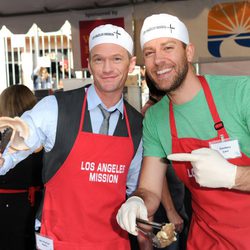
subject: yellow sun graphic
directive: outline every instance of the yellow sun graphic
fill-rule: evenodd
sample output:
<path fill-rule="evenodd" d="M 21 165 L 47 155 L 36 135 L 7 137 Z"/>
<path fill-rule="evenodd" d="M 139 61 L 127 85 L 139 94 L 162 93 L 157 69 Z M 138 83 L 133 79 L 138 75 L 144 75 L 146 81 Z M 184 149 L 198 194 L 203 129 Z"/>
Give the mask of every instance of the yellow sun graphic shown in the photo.
<path fill-rule="evenodd" d="M 224 34 L 241 33 L 245 33 L 250 32 L 250 4 L 247 0 L 243 2 L 233 3 L 223 3 L 215 5 L 210 11 L 208 17 L 208 35 L 211 36 Z"/>
<path fill-rule="evenodd" d="M 240 1 L 242 2 L 226 3 L 220 3 L 213 6 L 209 12 L 208 17 L 208 49 L 211 54 L 217 57 L 221 57 L 220 49 L 223 41 L 231 39 L 231 44 L 235 46 L 240 46 L 243 50 L 243 47 L 250 48 L 250 1 Z"/>

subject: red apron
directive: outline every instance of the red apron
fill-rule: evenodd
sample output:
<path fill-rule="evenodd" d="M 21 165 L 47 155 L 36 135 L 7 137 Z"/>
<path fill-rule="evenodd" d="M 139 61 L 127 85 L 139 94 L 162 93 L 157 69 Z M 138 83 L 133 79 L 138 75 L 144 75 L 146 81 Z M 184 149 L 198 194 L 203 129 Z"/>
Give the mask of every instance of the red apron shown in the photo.
<path fill-rule="evenodd" d="M 134 153 L 134 149 L 126 110 L 124 105 L 124 113 L 129 136 L 127 137 L 110 136 L 91 133 L 82 131 L 86 106 L 86 94 L 83 105 L 80 125 L 77 137 L 72 149 L 66 160 L 58 171 L 46 185 L 45 199 L 42 216 L 42 223 L 41 234 L 49 237 L 53 239 L 55 250 L 108 250 L 113 249 L 126 250 L 130 249 L 130 246 L 127 232 L 121 229 L 116 221 L 116 215 L 119 208 L 125 200 L 126 192 L 126 182 L 128 170 Z"/>
<path fill-rule="evenodd" d="M 246 250 L 250 250 L 250 197 L 249 193 L 240 192 L 221 188 L 214 189 L 210 188 L 201 188 L 196 182 L 192 172 L 192 165 L 188 162 L 173 162 L 173 166 L 178 177 L 182 180 L 192 193 L 192 206 L 193 212 L 192 219 L 187 246 L 187 250 L 228 250 L 233 249 Z M 204 147 L 209 147 L 209 141 L 218 140 L 223 136 L 228 139 L 228 135 L 220 119 L 209 87 L 204 77 L 200 77 L 201 82 L 211 114 L 213 118 L 218 135 L 217 137 L 207 140 L 202 140 L 194 138 L 178 138 L 173 109 L 171 101 L 169 106 L 170 114 L 170 126 L 172 138 L 172 153 L 180 153 L 185 152 L 189 153 L 193 150 Z M 229 161 L 234 164 L 240 166 L 250 166 L 250 159 L 242 153 L 242 157 L 230 160 Z"/>

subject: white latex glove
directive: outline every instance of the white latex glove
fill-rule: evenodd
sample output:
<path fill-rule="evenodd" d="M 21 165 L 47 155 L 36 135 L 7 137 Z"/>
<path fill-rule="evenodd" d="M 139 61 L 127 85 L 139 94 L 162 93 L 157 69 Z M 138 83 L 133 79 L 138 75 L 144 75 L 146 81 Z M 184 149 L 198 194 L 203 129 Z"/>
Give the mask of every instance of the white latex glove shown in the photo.
<path fill-rule="evenodd" d="M 136 218 L 145 219 L 143 220 L 148 220 L 147 215 L 147 209 L 145 205 L 143 200 L 140 197 L 136 196 L 132 196 L 122 205 L 118 211 L 116 218 L 118 223 L 121 227 L 123 229 L 132 234 L 136 236 L 138 235 L 138 232 L 136 228 Z"/>
<path fill-rule="evenodd" d="M 208 148 L 201 148 L 193 151 L 191 154 L 185 153 L 181 153 L 171 154 L 167 156 L 168 159 L 174 161 L 190 161 L 193 167 L 196 182 L 205 187 L 216 188 L 224 187 L 225 188 L 232 188 L 235 184 L 235 180 L 236 176 L 237 168 L 236 166 L 228 162 L 218 151 Z"/>

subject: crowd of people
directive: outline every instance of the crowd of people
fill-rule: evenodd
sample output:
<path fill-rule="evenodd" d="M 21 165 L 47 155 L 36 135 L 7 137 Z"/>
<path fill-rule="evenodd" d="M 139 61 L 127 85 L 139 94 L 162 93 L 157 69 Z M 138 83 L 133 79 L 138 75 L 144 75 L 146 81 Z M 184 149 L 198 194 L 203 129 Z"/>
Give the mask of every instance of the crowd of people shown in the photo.
<path fill-rule="evenodd" d="M 235 249 L 248 250 L 250 242 L 248 232 L 250 228 L 250 218 L 247 213 L 250 208 L 249 192 L 250 150 L 248 146 L 250 134 L 249 98 L 250 76 L 219 76 L 213 75 L 197 76 L 193 69 L 194 45 L 190 42 L 189 33 L 185 24 L 176 16 L 163 13 L 152 15 L 146 18 L 141 29 L 140 41 L 146 72 L 146 81 L 150 90 L 149 101 L 140 113 L 123 98 L 123 91 L 128 74 L 132 72 L 136 64 L 133 39 L 123 28 L 109 24 L 97 26 L 91 32 L 89 38 L 89 48 L 88 69 L 93 77 L 93 84 L 69 91 L 60 91 L 22 108 L 18 112 L 13 110 L 22 107 L 18 97 L 11 98 L 7 88 L 0 96 L 0 127 L 5 131 L 12 130 L 12 135 L 6 148 L 0 153 L 0 180 L 11 183 L 2 186 L 0 190 L 0 198 L 4 199 L 4 209 L 9 213 L 4 218 L 10 231 L 3 226 L 0 237 L 10 233 L 26 250 L 34 248 L 34 222 L 39 229 L 36 235 L 36 245 L 37 249 L 73 250 L 114 249 L 125 250 L 132 249 L 150 250 L 155 249 L 151 242 L 138 228 L 137 218 L 148 221 L 169 222 L 174 224 L 177 239 L 164 249 L 177 250 L 218 249 L 222 250 Z M 21 206 L 19 199 L 25 204 L 20 214 L 27 213 L 26 217 L 19 218 L 11 215 L 13 210 L 8 210 L 11 198 L 16 207 Z M 44 184 L 43 201 L 31 198 L 31 190 L 41 190 Z M 32 181 L 28 177 L 35 169 L 39 172 Z M 19 94 L 24 86 L 16 85 L 9 89 L 20 88 L 14 93 Z M 23 225 L 22 230 L 13 233 L 13 228 L 20 228 L 14 225 Z M 24 163 L 31 158 L 40 157 L 38 161 Z M 12 247 L 7 241 L 5 249 L 22 249 Z M 39 203 L 39 209 L 33 209 L 34 203 Z M 32 243 L 31 248 L 26 247 L 27 242 Z M 15 176 L 12 184 L 11 175 Z"/>

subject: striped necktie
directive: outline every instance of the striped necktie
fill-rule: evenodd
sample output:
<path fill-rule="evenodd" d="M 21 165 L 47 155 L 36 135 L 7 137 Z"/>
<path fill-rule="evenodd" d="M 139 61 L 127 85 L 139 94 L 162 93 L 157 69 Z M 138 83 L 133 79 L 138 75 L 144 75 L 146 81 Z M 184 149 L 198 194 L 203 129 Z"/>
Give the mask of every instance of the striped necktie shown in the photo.
<path fill-rule="evenodd" d="M 103 121 L 100 128 L 99 133 L 99 134 L 103 134 L 108 135 L 109 127 L 109 122 L 110 116 L 115 110 L 111 112 L 110 112 L 103 108 L 103 107 L 100 103 L 98 106 L 102 113 L 103 117 Z"/>

